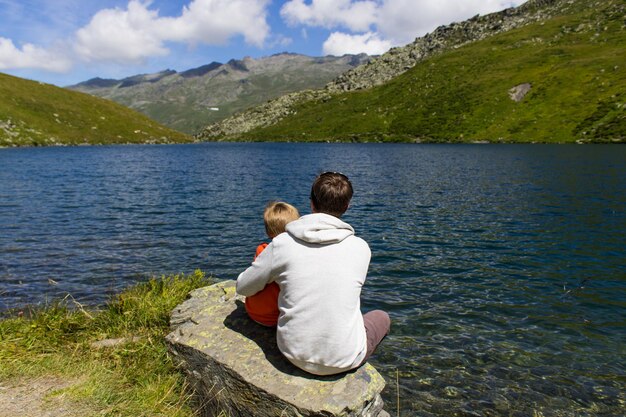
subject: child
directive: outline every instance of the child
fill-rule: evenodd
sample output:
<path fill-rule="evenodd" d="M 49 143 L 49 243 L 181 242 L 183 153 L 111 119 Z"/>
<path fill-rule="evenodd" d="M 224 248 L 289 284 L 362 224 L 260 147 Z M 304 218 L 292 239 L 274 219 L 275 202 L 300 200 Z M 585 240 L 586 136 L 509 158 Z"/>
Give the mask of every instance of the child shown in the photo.
<path fill-rule="evenodd" d="M 277 325 L 279 313 L 278 304 L 279 286 L 275 282 L 271 282 L 261 291 L 251 296 L 246 297 L 245 306 L 247 313 L 254 321 L 265 326 L 272 327 Z M 282 202 L 270 202 L 266 207 L 264 211 L 264 220 L 266 233 L 270 239 L 272 239 L 285 231 L 285 226 L 290 222 L 296 220 L 300 217 L 298 210 L 289 204 Z M 268 245 L 267 243 L 261 243 L 256 249 L 255 260 Z"/>

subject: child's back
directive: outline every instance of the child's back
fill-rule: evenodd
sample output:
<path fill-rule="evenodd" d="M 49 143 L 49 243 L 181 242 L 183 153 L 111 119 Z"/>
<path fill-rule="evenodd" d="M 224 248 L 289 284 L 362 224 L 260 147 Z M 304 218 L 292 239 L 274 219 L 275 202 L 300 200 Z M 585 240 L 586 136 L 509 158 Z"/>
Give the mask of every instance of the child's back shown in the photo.
<path fill-rule="evenodd" d="M 274 282 L 270 282 L 264 289 L 252 296 L 246 297 L 245 306 L 247 313 L 254 321 L 265 326 L 272 327 L 277 325 L 279 315 L 278 302 L 278 298 L 280 291 L 280 287 Z M 266 207 L 264 213 L 264 222 L 267 235 L 272 239 L 279 234 L 285 232 L 285 226 L 290 222 L 299 218 L 299 212 L 295 207 L 283 202 L 271 202 Z M 263 243 L 256 248 L 255 260 L 269 244 Z"/>

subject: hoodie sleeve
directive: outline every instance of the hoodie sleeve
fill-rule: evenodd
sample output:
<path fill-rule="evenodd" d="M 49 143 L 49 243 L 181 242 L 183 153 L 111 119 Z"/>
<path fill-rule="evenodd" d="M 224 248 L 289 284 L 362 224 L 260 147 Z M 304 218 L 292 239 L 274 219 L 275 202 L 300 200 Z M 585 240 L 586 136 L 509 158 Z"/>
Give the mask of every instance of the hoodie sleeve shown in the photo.
<path fill-rule="evenodd" d="M 236 289 L 237 293 L 246 296 L 251 296 L 262 290 L 268 283 L 272 281 L 272 269 L 273 245 L 270 243 L 247 269 L 238 276 L 236 284 Z"/>

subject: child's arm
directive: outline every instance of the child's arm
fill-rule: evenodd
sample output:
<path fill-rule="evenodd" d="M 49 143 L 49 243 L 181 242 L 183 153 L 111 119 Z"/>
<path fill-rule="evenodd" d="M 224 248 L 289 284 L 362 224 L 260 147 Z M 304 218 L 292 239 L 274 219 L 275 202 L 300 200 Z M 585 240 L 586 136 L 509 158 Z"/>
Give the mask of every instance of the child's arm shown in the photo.
<path fill-rule="evenodd" d="M 270 243 L 255 260 L 250 267 L 240 274 L 237 279 L 236 288 L 237 293 L 246 296 L 251 296 L 262 290 L 271 281 L 272 273 L 272 246 Z"/>
<path fill-rule="evenodd" d="M 268 243 L 263 243 L 259 245 L 257 247 L 254 259 L 255 260 L 268 245 Z"/>

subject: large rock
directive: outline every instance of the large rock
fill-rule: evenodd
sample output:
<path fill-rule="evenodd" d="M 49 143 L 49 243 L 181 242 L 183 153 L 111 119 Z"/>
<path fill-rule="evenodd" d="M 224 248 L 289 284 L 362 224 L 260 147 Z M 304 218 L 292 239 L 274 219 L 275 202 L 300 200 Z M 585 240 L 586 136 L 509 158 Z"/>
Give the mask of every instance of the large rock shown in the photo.
<path fill-rule="evenodd" d="M 193 291 L 189 299 L 177 307 L 171 315 L 172 331 L 167 337 L 169 347 L 181 368 L 185 371 L 194 390 L 203 416 L 215 416 L 221 412 L 229 416 L 263 417 L 288 416 L 355 416 L 374 417 L 388 414 L 382 410 L 383 404 L 380 394 L 385 384 L 379 373 L 369 364 L 351 372 L 329 377 L 319 377 L 308 374 L 291 365 L 278 350 L 275 340 L 275 329 L 266 328 L 251 321 L 246 314 L 244 306 L 245 298 L 236 294 L 234 281 L 226 281 Z"/>

